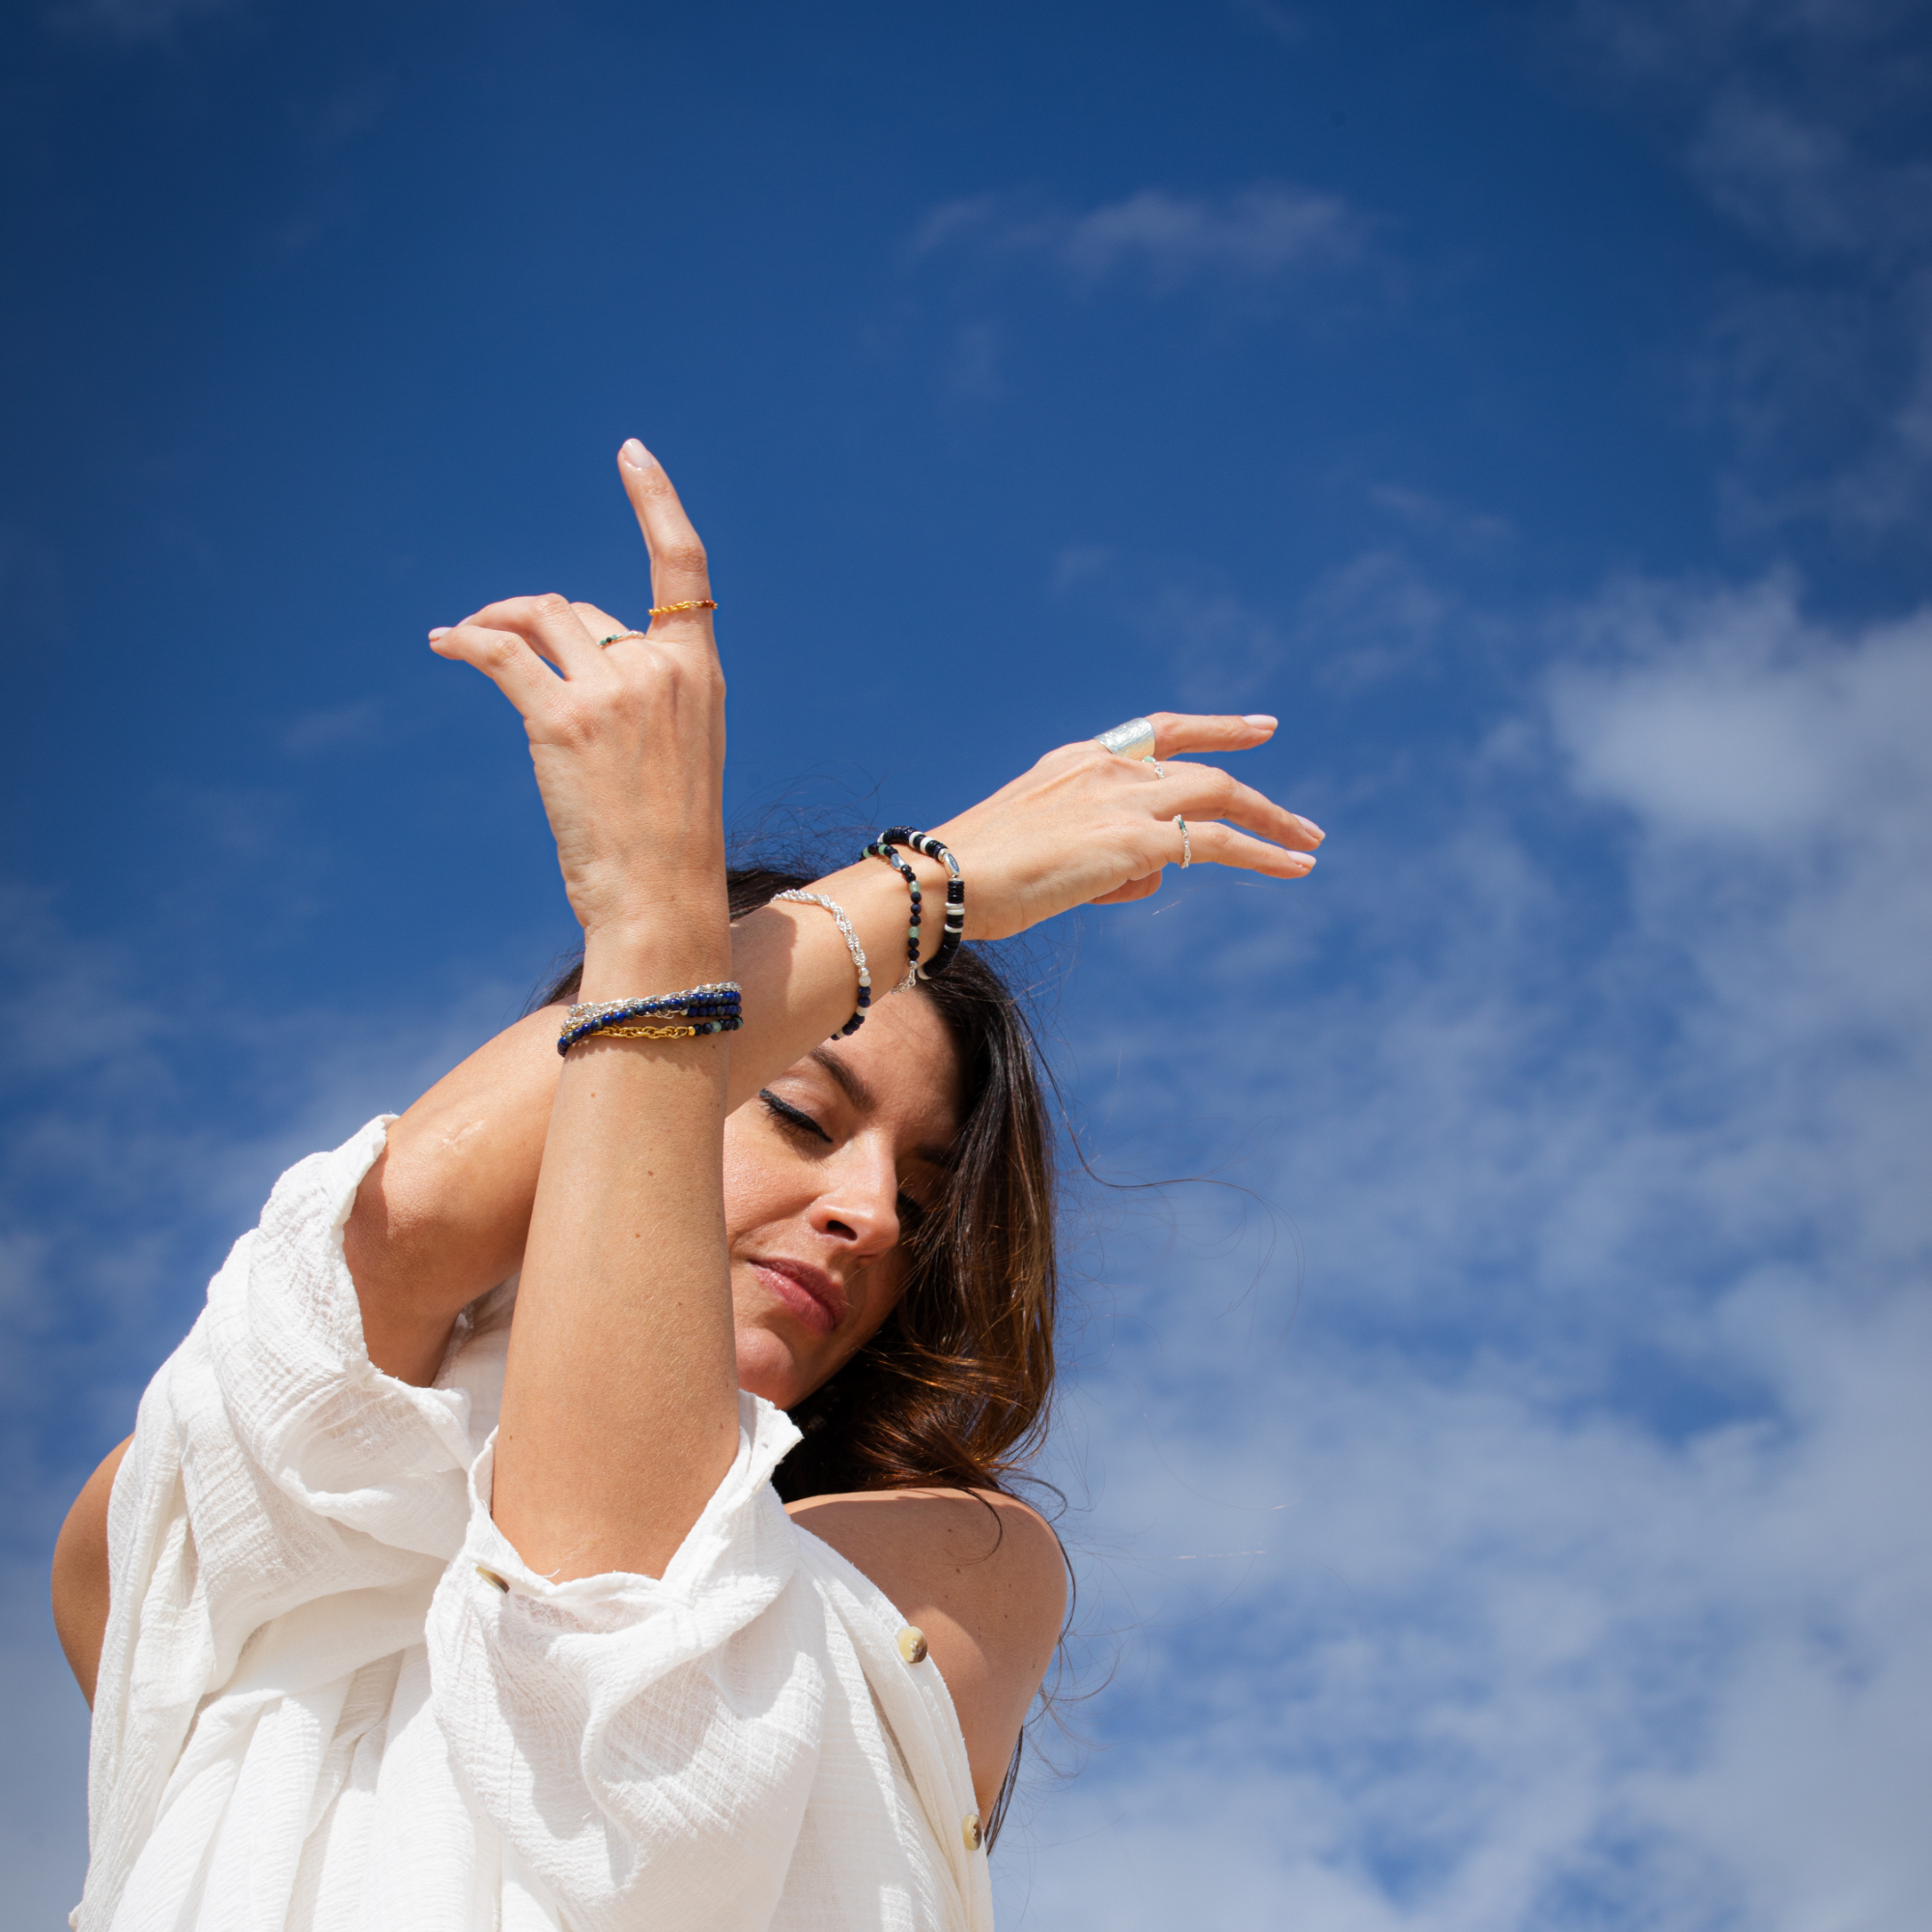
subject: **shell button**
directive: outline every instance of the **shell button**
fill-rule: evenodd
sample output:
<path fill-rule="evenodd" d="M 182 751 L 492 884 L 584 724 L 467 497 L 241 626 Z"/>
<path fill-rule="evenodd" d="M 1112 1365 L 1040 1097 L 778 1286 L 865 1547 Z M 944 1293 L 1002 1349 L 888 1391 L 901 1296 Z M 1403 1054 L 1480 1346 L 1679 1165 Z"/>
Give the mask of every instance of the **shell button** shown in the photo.
<path fill-rule="evenodd" d="M 498 1590 L 507 1594 L 510 1586 L 508 1582 L 503 1577 L 494 1570 L 480 1564 L 476 1566 L 476 1573 L 487 1582 Z"/>
<path fill-rule="evenodd" d="M 981 1846 L 983 1835 L 980 1820 L 978 1811 L 967 1813 L 962 1821 L 961 1833 L 965 1848 L 970 1852 L 977 1852 Z"/>
<path fill-rule="evenodd" d="M 916 1627 L 908 1625 L 899 1631 L 896 1640 L 898 1652 L 903 1662 L 915 1665 L 924 1661 L 928 1654 L 928 1645 L 923 1633 Z"/>

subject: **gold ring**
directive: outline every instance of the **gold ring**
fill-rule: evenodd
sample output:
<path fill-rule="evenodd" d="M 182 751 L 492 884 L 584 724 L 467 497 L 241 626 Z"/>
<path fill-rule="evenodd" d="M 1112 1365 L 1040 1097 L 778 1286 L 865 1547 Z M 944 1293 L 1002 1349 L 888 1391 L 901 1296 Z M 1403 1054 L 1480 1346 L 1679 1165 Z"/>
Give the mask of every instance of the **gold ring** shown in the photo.
<path fill-rule="evenodd" d="M 653 617 L 694 611 L 712 611 L 718 608 L 716 601 L 707 597 L 682 601 L 663 607 L 652 607 L 648 613 Z"/>

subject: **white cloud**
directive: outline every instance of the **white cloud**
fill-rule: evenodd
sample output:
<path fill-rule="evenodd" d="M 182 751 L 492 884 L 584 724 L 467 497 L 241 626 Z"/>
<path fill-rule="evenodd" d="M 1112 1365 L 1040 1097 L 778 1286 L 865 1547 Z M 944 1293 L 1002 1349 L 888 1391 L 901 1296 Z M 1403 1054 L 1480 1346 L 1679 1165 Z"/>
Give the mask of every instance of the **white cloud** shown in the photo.
<path fill-rule="evenodd" d="M 912 243 L 915 257 L 965 252 L 991 260 L 1035 260 L 1049 264 L 1076 287 L 1091 288 L 1113 277 L 1134 281 L 1162 294 L 1202 282 L 1255 289 L 1305 271 L 1348 266 L 1361 259 L 1367 248 L 1370 223 L 1343 200 L 1291 185 L 1263 184 L 1217 196 L 1188 196 L 1150 187 L 1080 213 L 1034 207 L 1016 198 L 988 195 L 953 201 L 929 213 Z"/>
<path fill-rule="evenodd" d="M 1811 836 L 1847 836 L 1867 847 L 1919 834 L 1918 815 L 1932 792 L 1932 739 L 1921 726 L 1932 714 L 1932 621 L 1923 616 L 1873 630 L 1854 644 L 1828 649 L 1797 611 L 1790 582 L 1776 580 L 1750 591 L 1682 599 L 1644 585 L 1619 593 L 1591 616 L 1592 633 L 1615 635 L 1627 657 L 1615 669 L 1565 668 L 1554 680 L 1555 720 L 1581 791 L 1619 802 L 1656 837 L 1678 842 L 1740 838 L 1775 848 Z"/>
<path fill-rule="evenodd" d="M 1263 1185 L 1293 1219 L 1307 1261 L 1306 1306 L 1285 1343 L 1286 1281 L 1221 1314 L 1257 1257 L 1199 1208 L 1193 1243 L 1111 1242 L 1114 1316 L 1075 1405 L 1066 1465 L 1100 1473 L 1108 1543 L 1086 1563 L 1091 1613 L 1130 1632 L 1101 1749 L 1073 1787 L 1041 1803 L 1031 1864 L 1015 1856 L 1001 1881 L 1034 1925 L 1303 1923 L 1376 1932 L 1499 1932 L 1548 1925 L 1916 1932 L 1932 1890 L 1932 1844 L 1917 1826 L 1932 1794 L 1932 1553 L 1919 1494 L 1932 1461 L 1932 1278 L 1923 1153 L 1932 1134 L 1932 880 L 1921 859 L 1932 821 L 1932 613 L 1852 632 L 1818 626 L 1778 581 L 1737 592 L 1625 586 L 1561 622 L 1547 699 L 1496 738 L 1519 748 L 1420 796 L 1409 849 L 1352 838 L 1340 814 L 1316 878 L 1285 899 L 1179 897 L 1125 919 L 1117 942 L 1150 981 L 1184 972 L 1237 1020 L 1174 1051 L 1129 1004 L 1094 1022 L 1091 1064 L 1120 1066 L 1137 1117 L 1279 1122 Z M 1328 933 L 1346 935 L 1347 971 L 1331 983 L 1320 966 Z M 1608 812 L 1612 841 L 1579 849 L 1576 826 Z M 1213 1565 L 1178 1555 L 1262 1549 Z"/>

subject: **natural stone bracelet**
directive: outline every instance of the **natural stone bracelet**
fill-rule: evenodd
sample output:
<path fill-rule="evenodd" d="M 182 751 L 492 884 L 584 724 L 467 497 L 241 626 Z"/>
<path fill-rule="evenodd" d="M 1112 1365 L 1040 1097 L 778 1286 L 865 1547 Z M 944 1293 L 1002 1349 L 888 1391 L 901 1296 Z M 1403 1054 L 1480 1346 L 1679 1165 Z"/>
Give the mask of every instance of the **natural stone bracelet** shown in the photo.
<path fill-rule="evenodd" d="M 879 842 L 890 845 L 905 845 L 944 865 L 948 870 L 947 902 L 942 940 L 933 958 L 920 970 L 920 978 L 930 980 L 944 971 L 957 952 L 963 935 L 965 890 L 961 868 L 950 849 L 929 835 L 907 827 L 892 827 L 882 834 Z"/>
<path fill-rule="evenodd" d="M 577 1042 L 604 1032 L 622 1037 L 680 1038 L 736 1031 L 742 1026 L 742 989 L 737 981 L 710 983 L 666 995 L 572 1005 L 558 1037 L 557 1050 L 563 1056 Z M 621 1021 L 643 1017 L 653 1022 L 650 1027 L 619 1030 Z M 682 1026 L 666 1025 L 662 1022 L 687 1022 Z"/>

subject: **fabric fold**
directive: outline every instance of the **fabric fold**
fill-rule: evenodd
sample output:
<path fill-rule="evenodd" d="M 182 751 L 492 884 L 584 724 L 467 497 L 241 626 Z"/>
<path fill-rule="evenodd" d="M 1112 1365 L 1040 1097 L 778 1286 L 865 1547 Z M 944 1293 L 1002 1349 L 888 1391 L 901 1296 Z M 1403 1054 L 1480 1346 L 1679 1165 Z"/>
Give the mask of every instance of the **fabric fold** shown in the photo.
<path fill-rule="evenodd" d="M 490 1517 L 495 1436 L 506 1335 L 500 1319 L 462 1328 L 436 1388 L 404 1385 L 369 1363 L 341 1233 L 388 1125 L 379 1118 L 338 1149 L 292 1167 L 213 1281 L 203 1317 L 150 1384 L 110 1501 L 111 1610 L 96 1703 L 90 1776 L 91 1859 L 79 1932 L 624 1932 L 642 1924 L 749 1932 L 948 1931 L 990 1925 L 984 1885 L 933 1820 L 971 1780 L 952 1706 L 896 1681 L 905 1668 L 883 1636 L 897 1616 L 874 1586 L 790 1521 L 769 1481 L 798 1432 L 764 1401 L 741 1395 L 738 1453 L 660 1579 L 618 1573 L 557 1583 L 531 1571 Z"/>

